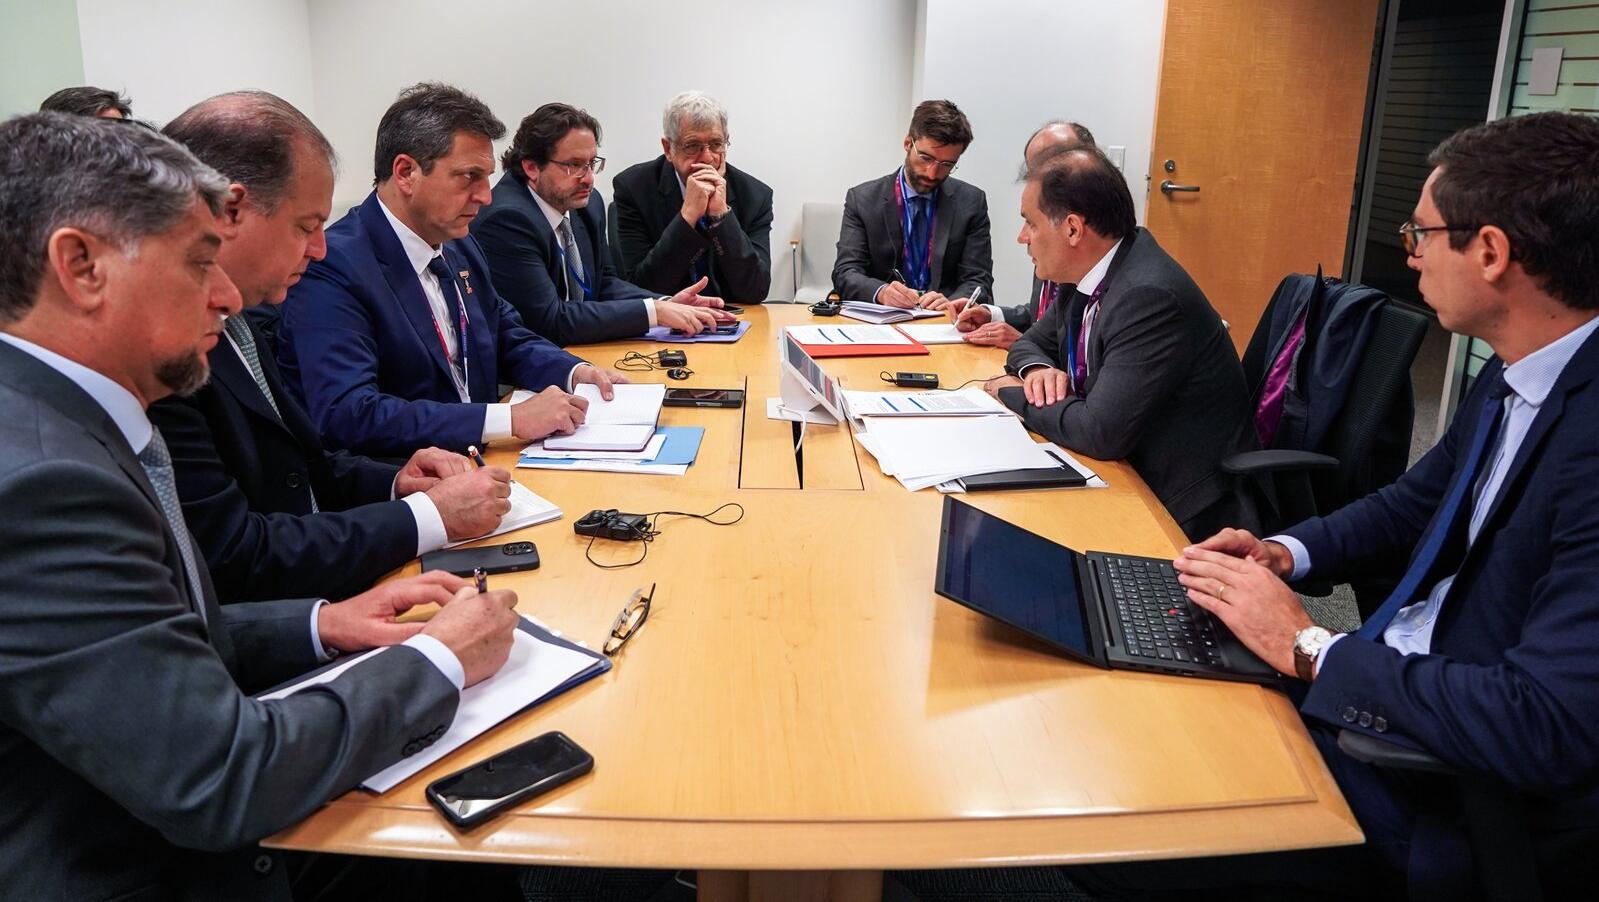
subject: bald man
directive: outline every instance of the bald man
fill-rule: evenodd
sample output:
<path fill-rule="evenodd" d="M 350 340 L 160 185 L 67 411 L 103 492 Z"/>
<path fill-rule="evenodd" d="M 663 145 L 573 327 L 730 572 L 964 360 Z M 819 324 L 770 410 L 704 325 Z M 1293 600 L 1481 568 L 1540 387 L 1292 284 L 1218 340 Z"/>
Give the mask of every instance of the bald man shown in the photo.
<path fill-rule="evenodd" d="M 968 306 L 964 300 L 952 302 L 952 315 L 958 314 L 955 325 L 969 344 L 997 347 L 1008 350 L 1021 335 L 1032 326 L 1060 293 L 1059 284 L 1039 278 L 1035 270 L 1028 302 L 1014 307 L 1004 308 L 994 304 Z M 1029 171 L 1063 151 L 1082 146 L 1093 147 L 1095 143 L 1092 133 L 1081 124 L 1063 120 L 1051 120 L 1033 133 L 1024 147 L 1024 165 Z"/>

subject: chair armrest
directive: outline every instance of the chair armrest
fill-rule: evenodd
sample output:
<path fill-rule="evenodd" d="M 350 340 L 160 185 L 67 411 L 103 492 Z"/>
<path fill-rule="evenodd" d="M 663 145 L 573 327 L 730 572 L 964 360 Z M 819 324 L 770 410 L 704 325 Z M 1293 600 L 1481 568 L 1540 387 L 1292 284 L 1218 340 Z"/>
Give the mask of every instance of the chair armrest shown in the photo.
<path fill-rule="evenodd" d="M 1337 742 L 1340 749 L 1357 760 L 1380 767 L 1448 774 L 1457 774 L 1456 769 L 1428 753 L 1376 738 L 1365 733 L 1345 729 L 1340 731 Z"/>
<path fill-rule="evenodd" d="M 1225 472 L 1236 475 L 1245 475 L 1287 470 L 1336 469 L 1339 465 L 1339 460 L 1328 455 L 1298 450 L 1275 449 L 1239 453 L 1224 458 L 1220 465 Z"/>

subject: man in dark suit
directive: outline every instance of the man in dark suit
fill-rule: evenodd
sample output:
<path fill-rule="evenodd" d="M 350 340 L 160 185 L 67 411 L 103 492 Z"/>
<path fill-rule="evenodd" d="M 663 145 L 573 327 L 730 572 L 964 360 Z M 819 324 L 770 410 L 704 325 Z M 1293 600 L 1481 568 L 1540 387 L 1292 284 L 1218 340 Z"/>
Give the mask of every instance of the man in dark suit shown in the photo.
<path fill-rule="evenodd" d="M 974 135 L 966 116 L 947 99 L 921 102 L 914 112 L 904 144 L 906 159 L 897 171 L 852 188 L 847 192 L 832 278 L 835 290 L 846 300 L 869 300 L 892 306 L 943 309 L 953 300 L 968 301 L 979 288 L 985 297 L 992 297 L 992 253 L 986 197 L 981 190 L 950 176 Z"/>
<path fill-rule="evenodd" d="M 501 468 L 475 468 L 466 457 L 434 448 L 420 449 L 402 468 L 344 452 L 326 452 L 306 412 L 286 389 L 259 332 L 243 315 L 228 318 L 222 339 L 207 357 L 213 378 L 192 396 L 168 398 L 151 406 L 150 417 L 168 441 L 186 521 L 194 528 L 219 596 L 226 602 L 313 595 L 340 597 L 357 592 L 417 555 L 491 531 L 509 508 L 509 474 Z M 238 92 L 202 101 L 169 123 L 164 132 L 234 182 L 223 212 L 233 228 L 217 258 L 247 306 L 280 303 L 308 264 L 325 256 L 324 230 L 333 186 L 332 148 L 318 128 L 288 102 L 261 92 Z"/>
<path fill-rule="evenodd" d="M 493 190 L 493 203 L 472 225 L 472 233 L 482 247 L 499 285 L 529 326 L 561 346 L 640 336 L 653 326 L 664 325 L 693 334 L 731 316 L 711 308 L 721 307 L 721 300 L 700 293 L 708 283 L 702 279 L 670 297 L 660 297 L 617 276 L 607 245 L 606 215 L 603 200 L 592 184 L 606 162 L 598 153 L 601 130 L 598 121 L 584 111 L 561 103 L 547 103 L 524 118 L 501 160 L 505 171 Z"/>
<path fill-rule="evenodd" d="M 564 352 L 525 327 L 515 310 L 497 294 L 485 258 L 467 233 L 471 220 L 490 199 L 488 179 L 493 170 L 492 141 L 504 134 L 504 127 L 478 99 L 450 86 L 428 83 L 406 89 L 380 120 L 375 158 L 376 191 L 327 231 L 328 256 L 308 267 L 302 280 L 289 290 L 278 335 L 280 370 L 329 446 L 375 455 L 405 457 L 430 444 L 456 450 L 498 439 L 534 440 L 571 431 L 582 422 L 586 401 L 569 393 L 576 383 L 594 383 L 608 399 L 613 381 L 627 381 Z M 516 404 L 496 403 L 501 379 L 538 393 Z"/>
<path fill-rule="evenodd" d="M 1448 781 L 1403 778 L 1361 764 L 1340 750 L 1335 735 L 1344 729 L 1428 752 L 1464 776 L 1508 786 L 1516 795 L 1536 847 L 1545 899 L 1591 898 L 1599 863 L 1599 734 L 1599 476 L 1599 261 L 1599 121 L 1573 113 L 1542 113 L 1493 121 L 1448 138 L 1429 158 L 1434 167 L 1404 234 L 1412 268 L 1419 270 L 1421 292 L 1446 329 L 1487 341 L 1497 358 L 1483 368 L 1441 442 L 1396 483 L 1339 510 L 1262 541 L 1245 531 L 1227 530 L 1186 551 L 1176 564 L 1193 600 L 1212 611 L 1268 664 L 1307 683 L 1300 711 L 1367 838 L 1364 896 L 1407 893 L 1413 898 L 1473 898 L 1478 880 Z M 1399 577 L 1399 586 L 1358 632 L 1334 636 L 1314 624 L 1284 580 L 1310 576 L 1338 581 L 1360 572 Z M 1224 860 L 1208 867 L 1215 882 L 1284 881 L 1287 874 L 1328 887 L 1343 877 L 1310 852 L 1258 857 L 1252 869 Z M 1131 866 L 1115 877 L 1128 888 L 1149 885 L 1148 875 Z M 1183 875 L 1182 898 L 1192 898 L 1194 884 Z"/>
<path fill-rule="evenodd" d="M 669 100 L 663 118 L 662 157 L 630 167 L 613 180 L 620 246 L 621 267 L 624 277 L 654 291 L 674 293 L 705 277 L 709 281 L 705 292 L 731 303 L 752 304 L 764 302 L 770 287 L 770 238 L 773 192 L 766 184 L 726 162 L 729 143 L 726 110 L 719 101 L 699 91 L 688 91 Z"/>
<path fill-rule="evenodd" d="M 1006 368 L 1011 375 L 988 382 L 988 390 L 1023 418 L 1029 428 L 1062 445 L 1100 459 L 1127 459 L 1189 537 L 1198 540 L 1228 523 L 1255 522 L 1254 498 L 1220 467 L 1223 457 L 1250 449 L 1255 441 L 1243 371 L 1220 319 L 1196 284 L 1145 230 L 1136 227 L 1132 199 L 1124 178 L 1097 148 L 1070 149 L 1027 175 L 1022 200 L 1023 227 L 1020 235 L 1041 277 L 1076 287 L 1011 347 Z"/>
<path fill-rule="evenodd" d="M 967 343 L 1009 349 L 1061 295 L 1062 285 L 1041 278 L 1034 272 L 1028 302 L 1011 307 L 1001 307 L 995 304 L 981 304 L 969 305 L 964 302 L 951 302 L 951 315 L 957 316 L 955 324 Z M 1024 147 L 1024 167 L 1031 169 L 1060 152 L 1078 146 L 1096 146 L 1091 132 L 1081 124 L 1060 120 L 1052 120 L 1034 132 Z M 1076 287 L 1068 286 L 1068 296 Z"/>
<path fill-rule="evenodd" d="M 239 312 L 239 295 L 214 261 L 228 224 L 218 219 L 228 182 L 158 133 L 57 114 L 35 114 L 0 123 L 0 240 L 16 251 L 0 256 L 0 619 L 0 813 L 0 885 L 19 898 L 288 899 L 289 883 L 281 859 L 252 845 L 440 736 L 454 718 L 461 689 L 495 672 L 507 658 L 515 625 L 513 592 L 476 593 L 452 575 L 436 573 L 399 581 L 337 604 L 305 599 L 219 606 L 180 512 L 165 442 L 144 414 L 149 402 L 197 388 L 207 377 L 206 353 L 220 337 L 222 318 Z M 304 672 L 327 653 L 394 645 L 326 683 L 281 700 L 261 702 L 248 695 Z M 421 602 L 445 605 L 427 625 L 394 623 L 394 616 Z"/>

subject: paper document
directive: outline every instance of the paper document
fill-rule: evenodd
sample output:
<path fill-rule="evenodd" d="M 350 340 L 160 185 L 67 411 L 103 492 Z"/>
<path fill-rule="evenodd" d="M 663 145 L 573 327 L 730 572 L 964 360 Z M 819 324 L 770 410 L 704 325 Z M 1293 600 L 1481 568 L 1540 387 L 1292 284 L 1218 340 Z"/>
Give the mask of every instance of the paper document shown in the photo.
<path fill-rule="evenodd" d="M 603 451 L 557 451 L 546 448 L 543 441 L 533 443 L 522 451 L 521 456 L 533 458 L 588 460 L 613 460 L 647 462 L 654 460 L 660 453 L 665 442 L 665 434 L 658 430 L 643 450 L 607 452 Z"/>
<path fill-rule="evenodd" d="M 964 333 L 959 332 L 954 324 L 942 323 L 938 324 L 909 324 L 898 327 L 912 339 L 924 345 L 945 344 L 960 344 L 965 342 Z"/>
<path fill-rule="evenodd" d="M 564 646 L 541 640 L 526 631 L 517 629 L 507 663 L 493 676 L 462 691 L 455 718 L 443 736 L 431 745 L 363 781 L 361 787 L 376 792 L 387 791 L 457 748 L 541 698 L 594 665 L 594 657 Z M 260 697 L 265 700 L 287 697 L 310 686 L 328 682 L 371 655 L 385 653 L 389 649 L 376 649 L 294 685 Z"/>
<path fill-rule="evenodd" d="M 804 345 L 909 345 L 913 342 L 897 329 L 891 326 L 790 326 L 787 331 L 795 340 Z"/>
<path fill-rule="evenodd" d="M 894 476 L 913 491 L 955 478 L 1012 469 L 1059 467 L 1060 462 L 1035 443 L 1017 418 L 996 416 L 928 417 L 888 417 L 871 417 L 863 446 L 877 458 L 884 473 Z"/>
<path fill-rule="evenodd" d="M 851 416 L 858 417 L 875 416 L 934 416 L 1013 415 L 1011 411 L 980 388 L 973 386 L 955 391 L 935 390 L 916 392 L 877 392 L 844 390 L 843 395 Z"/>
<path fill-rule="evenodd" d="M 585 383 L 577 386 L 574 394 L 587 400 L 589 404 L 585 418 L 585 425 L 655 425 L 658 421 L 667 386 L 660 384 L 618 384 L 613 386 L 614 394 L 611 402 L 601 399 L 599 387 Z"/>
<path fill-rule="evenodd" d="M 468 542 L 501 534 L 533 525 L 558 519 L 562 516 L 562 509 L 512 479 L 509 499 L 512 508 L 503 516 L 498 528 L 487 535 L 446 544 L 444 548 L 452 548 Z"/>
<path fill-rule="evenodd" d="M 939 317 L 946 314 L 942 311 L 937 311 L 920 308 L 902 308 L 862 301 L 845 301 L 841 309 L 841 315 L 866 322 L 881 324 L 909 321 L 915 319 Z"/>
<path fill-rule="evenodd" d="M 552 451 L 581 452 L 636 452 L 646 447 L 655 434 L 655 426 L 651 424 L 634 425 L 612 424 L 585 424 L 567 436 L 552 436 L 544 440 L 544 447 Z"/>
<path fill-rule="evenodd" d="M 683 475 L 695 459 L 704 436 L 704 427 L 658 427 L 656 438 L 661 440 L 660 450 L 648 460 L 616 459 L 608 456 L 596 457 L 580 452 L 553 457 L 545 455 L 538 446 L 531 446 L 523 451 L 517 463 L 518 468 L 563 469 L 662 475 Z"/>

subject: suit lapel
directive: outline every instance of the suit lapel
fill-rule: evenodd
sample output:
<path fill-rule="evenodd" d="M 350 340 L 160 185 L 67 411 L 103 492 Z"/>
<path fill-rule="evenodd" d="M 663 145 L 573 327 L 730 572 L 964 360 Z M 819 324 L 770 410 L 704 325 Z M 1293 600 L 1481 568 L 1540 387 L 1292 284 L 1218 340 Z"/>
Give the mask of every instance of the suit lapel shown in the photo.
<path fill-rule="evenodd" d="M 899 211 L 895 185 L 898 175 L 896 170 L 895 174 L 890 175 L 885 183 L 885 195 L 882 213 L 886 233 L 889 237 L 890 243 L 893 253 L 890 262 L 890 268 L 901 269 L 904 259 L 904 243 L 903 226 Z"/>
<path fill-rule="evenodd" d="M 597 299 L 601 281 L 596 256 L 599 242 L 591 232 L 588 216 L 569 214 L 574 236 L 582 262 L 584 279 L 589 285 L 595 299 Z M 574 277 L 574 289 L 581 292 L 581 286 L 576 286 Z M 604 229 L 603 222 L 600 227 Z"/>
<path fill-rule="evenodd" d="M 413 268 L 397 235 L 380 208 L 374 192 L 361 209 L 364 225 L 372 240 L 375 256 L 398 305 L 407 317 L 426 351 L 449 384 L 453 385 L 450 369 L 429 304 L 422 290 L 419 277 Z"/>
<path fill-rule="evenodd" d="M 943 259 L 947 248 L 954 212 L 951 193 L 947 190 L 948 180 L 939 190 L 938 196 L 933 205 L 933 247 L 929 263 L 929 281 L 928 290 L 932 291 L 944 287 L 955 289 L 955 285 L 943 286 L 941 276 Z"/>
<path fill-rule="evenodd" d="M 222 338 L 209 356 L 213 383 L 222 391 L 227 392 L 240 404 L 257 416 L 283 429 L 283 424 L 255 382 L 246 365 L 229 340 Z M 263 355 L 263 369 L 266 363 Z"/>

